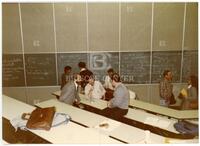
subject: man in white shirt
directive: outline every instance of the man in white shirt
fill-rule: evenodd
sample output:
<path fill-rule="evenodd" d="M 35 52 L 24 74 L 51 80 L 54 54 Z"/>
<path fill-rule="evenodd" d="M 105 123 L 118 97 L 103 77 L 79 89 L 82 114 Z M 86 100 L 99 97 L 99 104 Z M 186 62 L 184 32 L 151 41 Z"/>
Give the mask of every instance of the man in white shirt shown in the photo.
<path fill-rule="evenodd" d="M 101 83 L 100 82 L 95 80 L 94 77 L 95 76 L 90 76 L 89 81 L 88 79 L 89 83 L 85 86 L 85 93 L 86 97 L 91 99 L 94 98 L 100 99 L 104 99 L 105 95 L 105 90 Z"/>

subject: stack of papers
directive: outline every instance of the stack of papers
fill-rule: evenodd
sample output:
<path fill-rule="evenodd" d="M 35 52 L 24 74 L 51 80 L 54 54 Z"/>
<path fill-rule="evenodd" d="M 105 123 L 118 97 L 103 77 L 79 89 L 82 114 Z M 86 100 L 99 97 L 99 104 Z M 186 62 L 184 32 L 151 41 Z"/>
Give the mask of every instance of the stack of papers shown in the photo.
<path fill-rule="evenodd" d="M 159 119 L 155 117 L 147 117 L 144 122 L 146 124 L 153 125 L 157 125 L 157 123 Z"/>

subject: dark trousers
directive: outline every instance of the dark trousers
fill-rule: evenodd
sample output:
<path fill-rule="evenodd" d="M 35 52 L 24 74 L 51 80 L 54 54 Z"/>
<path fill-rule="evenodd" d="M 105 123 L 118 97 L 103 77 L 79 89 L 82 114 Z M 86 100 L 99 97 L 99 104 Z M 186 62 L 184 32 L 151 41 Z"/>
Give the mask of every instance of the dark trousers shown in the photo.
<path fill-rule="evenodd" d="M 120 118 L 122 117 L 128 113 L 128 109 L 123 109 L 116 107 L 112 108 L 105 108 L 102 112 L 102 113 L 104 116 L 118 120 L 122 119 Z"/>

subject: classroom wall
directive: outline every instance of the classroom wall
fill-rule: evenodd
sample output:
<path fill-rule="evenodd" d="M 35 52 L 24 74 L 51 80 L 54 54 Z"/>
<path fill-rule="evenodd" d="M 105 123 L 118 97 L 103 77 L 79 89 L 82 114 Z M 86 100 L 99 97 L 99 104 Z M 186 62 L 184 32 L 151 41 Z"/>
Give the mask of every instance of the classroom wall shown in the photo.
<path fill-rule="evenodd" d="M 71 65 L 74 72 L 78 72 L 77 62 L 81 61 L 85 61 L 87 65 L 97 76 L 102 82 L 107 69 L 111 67 L 121 74 L 123 81 L 131 90 L 135 91 L 141 100 L 157 104 L 159 100 L 158 89 L 158 84 L 162 76 L 163 69 L 168 69 L 172 70 L 174 76 L 173 81 L 176 87 L 176 92 L 185 85 L 187 78 L 190 74 L 194 74 L 198 75 L 198 3 L 20 3 L 3 3 L 2 6 L 3 53 L 2 70 L 3 93 L 28 103 L 33 104 L 40 101 L 52 98 L 51 92 L 58 90 L 60 83 L 60 77 L 63 71 L 64 66 Z"/>

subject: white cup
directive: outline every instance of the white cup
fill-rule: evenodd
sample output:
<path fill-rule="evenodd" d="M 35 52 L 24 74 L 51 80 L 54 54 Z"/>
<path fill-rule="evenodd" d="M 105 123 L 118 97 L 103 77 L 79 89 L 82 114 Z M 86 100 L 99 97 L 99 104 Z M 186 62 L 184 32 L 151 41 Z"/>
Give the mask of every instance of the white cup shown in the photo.
<path fill-rule="evenodd" d="M 145 130 L 145 143 L 150 143 L 150 131 L 149 130 Z"/>

